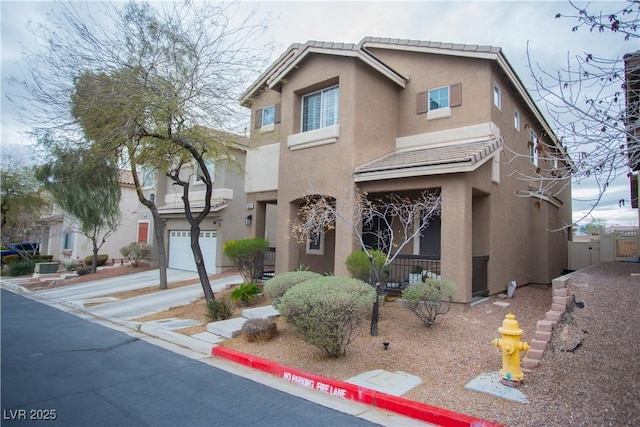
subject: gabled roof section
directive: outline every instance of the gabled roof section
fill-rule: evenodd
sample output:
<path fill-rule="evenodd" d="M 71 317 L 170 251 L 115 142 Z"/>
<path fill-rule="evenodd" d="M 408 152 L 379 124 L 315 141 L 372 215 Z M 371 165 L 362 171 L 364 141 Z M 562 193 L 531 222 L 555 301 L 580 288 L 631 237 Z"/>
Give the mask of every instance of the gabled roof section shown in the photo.
<path fill-rule="evenodd" d="M 436 42 L 404 39 L 398 39 L 374 37 L 365 37 L 359 44 L 364 50 L 371 49 L 387 49 L 456 56 L 491 60 L 496 61 L 497 64 L 514 86 L 526 104 L 552 140 L 552 143 L 561 150 L 567 159 L 569 158 L 566 152 L 557 142 L 555 134 L 540 111 L 511 65 L 504 55 L 501 48 L 492 46 Z"/>
<path fill-rule="evenodd" d="M 324 42 L 320 41 L 309 41 L 304 44 L 292 44 L 283 55 L 278 58 L 242 96 L 240 100 L 241 104 L 249 107 L 251 98 L 262 89 L 267 88 L 273 89 L 279 87 L 288 74 L 297 67 L 299 63 L 305 59 L 309 54 L 321 54 L 356 58 L 368 65 L 386 77 L 399 86 L 403 88 L 405 87 L 407 79 L 379 60 L 369 52 L 363 49 L 361 44 Z"/>
<path fill-rule="evenodd" d="M 415 150 L 391 153 L 355 169 L 354 174 L 355 182 L 385 179 L 434 175 L 446 173 L 457 173 L 474 171 L 488 160 L 502 145 L 502 140 L 498 138 L 492 138 L 471 142 L 460 142 Z"/>

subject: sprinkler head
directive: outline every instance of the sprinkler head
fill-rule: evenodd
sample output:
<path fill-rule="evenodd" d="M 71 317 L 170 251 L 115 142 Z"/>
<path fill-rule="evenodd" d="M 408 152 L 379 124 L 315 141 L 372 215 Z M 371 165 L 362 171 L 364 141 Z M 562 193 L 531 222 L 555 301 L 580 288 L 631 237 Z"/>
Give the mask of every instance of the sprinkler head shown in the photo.
<path fill-rule="evenodd" d="M 390 343 L 386 341 L 384 342 L 383 343 L 384 349 L 387 350 Z"/>

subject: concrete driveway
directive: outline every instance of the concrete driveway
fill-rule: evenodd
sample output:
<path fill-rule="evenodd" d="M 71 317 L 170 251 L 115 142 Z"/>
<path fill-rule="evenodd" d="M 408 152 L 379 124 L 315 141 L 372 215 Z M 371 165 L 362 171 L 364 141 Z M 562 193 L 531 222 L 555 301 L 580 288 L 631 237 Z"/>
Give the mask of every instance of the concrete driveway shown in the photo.
<path fill-rule="evenodd" d="M 88 309 L 91 312 L 103 316 L 115 317 L 120 319 L 129 320 L 149 315 L 166 310 L 170 308 L 189 304 L 203 296 L 202 286 L 199 282 L 198 284 L 171 289 L 140 296 L 98 305 Z M 242 277 L 238 275 L 228 277 L 215 280 L 211 280 L 210 284 L 213 292 L 218 292 L 233 284 L 242 283 Z"/>
<path fill-rule="evenodd" d="M 154 269 L 132 274 L 97 280 L 89 282 L 36 292 L 38 294 L 48 298 L 66 301 L 75 301 L 98 297 L 115 293 L 156 286 L 159 286 L 159 269 Z M 198 279 L 198 276 L 196 272 L 168 269 L 167 274 L 169 286 L 173 283 L 189 280 Z"/>

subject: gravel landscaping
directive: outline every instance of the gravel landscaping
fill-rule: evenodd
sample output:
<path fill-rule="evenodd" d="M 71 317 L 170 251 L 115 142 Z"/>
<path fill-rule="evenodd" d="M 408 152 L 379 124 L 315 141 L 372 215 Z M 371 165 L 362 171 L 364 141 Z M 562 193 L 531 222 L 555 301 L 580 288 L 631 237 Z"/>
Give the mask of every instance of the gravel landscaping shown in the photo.
<path fill-rule="evenodd" d="M 490 342 L 496 336 L 506 313 L 513 312 L 524 332 L 523 341 L 530 342 L 538 322 L 551 307 L 551 289 L 546 286 L 532 285 L 517 288 L 513 299 L 499 300 L 495 297 L 464 310 L 459 307 L 438 318 L 432 328 L 427 328 L 398 301 L 388 302 L 382 306 L 378 337 L 368 335 L 368 324 L 362 325 L 359 337 L 349 346 L 346 356 L 336 359 L 325 356 L 320 350 L 303 342 L 283 319 L 278 320 L 279 335 L 268 343 L 249 343 L 241 337 L 226 341 L 222 345 L 328 377 L 343 380 L 373 369 L 405 372 L 421 377 L 422 384 L 406 393 L 403 397 L 511 426 L 636 426 L 640 425 L 640 364 L 637 357 L 640 346 L 640 329 L 634 326 L 640 321 L 640 277 L 632 277 L 630 273 L 640 273 L 640 264 L 611 263 L 599 265 L 574 273 L 569 285 L 570 292 L 579 304 L 565 315 L 545 353 L 541 366 L 526 375 L 521 391 L 527 396 L 529 403 L 523 404 L 465 389 L 465 385 L 478 374 L 495 371 L 501 368 L 501 354 Z M 508 307 L 496 306 L 495 301 L 511 303 Z M 388 350 L 384 350 L 383 341 L 390 342 Z"/>
<path fill-rule="evenodd" d="M 470 308 L 453 307 L 449 313 L 438 317 L 429 329 L 398 300 L 382 304 L 378 337 L 370 337 L 368 320 L 364 322 L 355 341 L 348 347 L 346 356 L 339 358 L 328 357 L 320 350 L 304 342 L 286 322 L 278 318 L 278 335 L 267 343 L 250 343 L 241 337 L 225 341 L 222 345 L 327 377 L 343 380 L 374 369 L 405 372 L 422 378 L 421 384 L 402 396 L 406 398 L 511 426 L 640 426 L 640 365 L 638 358 L 640 347 L 640 329 L 636 326 L 640 321 L 640 263 L 604 263 L 573 273 L 569 282 L 569 294 L 576 298 L 557 327 L 544 355 L 541 366 L 526 374 L 521 390 L 530 402 L 521 404 L 463 388 L 478 374 L 496 371 L 501 368 L 501 353 L 490 341 L 499 336 L 498 330 L 506 313 L 513 313 L 524 331 L 523 341 L 531 342 L 537 323 L 551 307 L 552 291 L 547 285 L 530 285 L 517 288 L 512 299 L 502 299 L 495 296 Z M 204 302 L 200 302 L 153 316 L 204 319 Z M 125 273 L 120 268 L 99 275 Z M 386 351 L 382 343 L 386 341 L 390 343 Z M 506 308 L 495 302 L 510 303 Z"/>

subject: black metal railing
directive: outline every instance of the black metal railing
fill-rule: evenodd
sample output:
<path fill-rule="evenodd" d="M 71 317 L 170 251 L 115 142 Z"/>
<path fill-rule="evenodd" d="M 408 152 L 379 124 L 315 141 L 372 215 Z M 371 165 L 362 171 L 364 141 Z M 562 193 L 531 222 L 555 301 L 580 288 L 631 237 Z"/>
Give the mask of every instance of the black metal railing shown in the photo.
<path fill-rule="evenodd" d="M 396 289 L 402 289 L 411 282 L 417 280 L 422 280 L 423 276 L 439 278 L 441 270 L 441 262 L 439 256 L 421 255 L 408 255 L 400 254 L 395 257 L 391 264 L 386 287 L 387 290 Z"/>
<path fill-rule="evenodd" d="M 264 261 L 263 274 L 263 278 L 270 278 L 274 276 L 275 272 L 276 247 L 269 247 L 267 252 L 265 254 Z"/>

